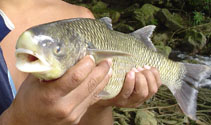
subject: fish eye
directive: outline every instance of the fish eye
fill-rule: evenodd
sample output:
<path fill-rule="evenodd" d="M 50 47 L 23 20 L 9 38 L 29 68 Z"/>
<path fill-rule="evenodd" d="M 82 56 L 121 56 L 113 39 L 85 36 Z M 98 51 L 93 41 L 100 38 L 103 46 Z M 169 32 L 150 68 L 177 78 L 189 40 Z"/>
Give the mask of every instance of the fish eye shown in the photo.
<path fill-rule="evenodd" d="M 58 46 L 55 46 L 53 51 L 55 55 L 59 56 L 63 55 L 62 48 L 62 46 L 60 45 L 56 45 Z"/>
<path fill-rule="evenodd" d="M 57 53 L 59 53 L 61 51 L 61 47 L 60 46 L 56 46 L 55 51 Z"/>

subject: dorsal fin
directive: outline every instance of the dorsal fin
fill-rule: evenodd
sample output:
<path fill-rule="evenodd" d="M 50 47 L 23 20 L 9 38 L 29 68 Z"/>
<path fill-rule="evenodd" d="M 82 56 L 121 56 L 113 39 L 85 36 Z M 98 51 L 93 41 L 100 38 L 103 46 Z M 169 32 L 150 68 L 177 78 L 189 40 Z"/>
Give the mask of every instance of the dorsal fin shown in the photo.
<path fill-rule="evenodd" d="M 98 20 L 102 21 L 101 22 L 105 23 L 110 30 L 113 30 L 112 25 L 112 19 L 108 17 L 104 17 Z"/>
<path fill-rule="evenodd" d="M 156 49 L 150 38 L 156 26 L 154 25 L 149 25 L 147 26 L 146 26 L 131 33 L 131 35 L 132 35 L 139 39 L 148 47 L 155 51 L 156 51 Z"/>

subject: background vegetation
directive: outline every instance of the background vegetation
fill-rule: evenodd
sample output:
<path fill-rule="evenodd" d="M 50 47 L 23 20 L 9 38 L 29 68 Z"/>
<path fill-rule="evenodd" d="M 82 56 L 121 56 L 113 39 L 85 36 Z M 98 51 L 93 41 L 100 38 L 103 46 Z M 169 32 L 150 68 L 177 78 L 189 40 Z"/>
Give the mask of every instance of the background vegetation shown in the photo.
<path fill-rule="evenodd" d="M 211 0 L 64 0 L 68 2 L 87 7 L 93 12 L 96 18 L 100 18 L 106 16 L 112 18 L 113 26 L 114 29 L 122 32 L 129 33 L 144 26 L 152 24 L 157 26 L 156 30 L 153 35 L 152 40 L 161 53 L 175 60 L 175 52 L 179 52 L 185 53 L 188 55 L 193 55 L 198 54 L 210 56 L 211 54 L 211 6 Z M 120 108 L 114 108 L 115 125 L 153 125 L 160 124 L 158 125 L 193 124 L 211 124 L 211 90 L 205 88 L 200 90 L 198 101 L 198 109 L 197 113 L 198 119 L 197 121 L 193 121 L 184 116 L 177 104 L 175 99 L 166 87 L 161 87 L 159 91 L 155 96 L 140 107 L 136 109 Z M 181 61 L 197 63 L 199 62 L 190 60 L 178 60 Z"/>

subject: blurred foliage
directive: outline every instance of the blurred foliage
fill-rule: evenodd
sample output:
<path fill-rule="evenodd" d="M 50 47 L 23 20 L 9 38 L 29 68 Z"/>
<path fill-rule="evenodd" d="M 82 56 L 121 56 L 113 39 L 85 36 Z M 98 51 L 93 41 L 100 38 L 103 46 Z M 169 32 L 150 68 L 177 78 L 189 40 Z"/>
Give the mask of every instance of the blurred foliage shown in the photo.
<path fill-rule="evenodd" d="M 211 8 L 211 0 L 187 0 L 187 4 L 190 8 L 189 9 L 193 11 L 200 11 L 208 14 L 209 16 L 211 12 L 210 10 Z"/>

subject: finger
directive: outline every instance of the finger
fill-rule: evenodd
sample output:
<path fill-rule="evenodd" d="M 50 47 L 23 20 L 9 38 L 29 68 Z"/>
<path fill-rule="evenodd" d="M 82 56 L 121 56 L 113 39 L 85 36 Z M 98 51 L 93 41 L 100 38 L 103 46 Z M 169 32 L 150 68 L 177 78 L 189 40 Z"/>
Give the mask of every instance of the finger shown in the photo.
<path fill-rule="evenodd" d="M 135 86 L 134 91 L 129 99 L 129 101 L 130 101 L 132 105 L 130 106 L 132 106 L 137 103 L 142 103 L 148 96 L 149 91 L 148 90 L 148 86 L 147 81 L 145 77 L 141 72 L 137 72 L 135 75 Z"/>
<path fill-rule="evenodd" d="M 109 61 L 103 61 L 96 67 L 93 70 L 88 76 L 80 85 L 65 96 L 64 96 L 62 100 L 65 102 L 69 102 L 68 105 L 70 105 L 70 108 L 73 109 L 81 103 L 94 92 L 96 88 L 106 76 L 107 75 L 111 65 Z"/>
<path fill-rule="evenodd" d="M 155 77 L 158 88 L 162 85 L 162 83 L 159 72 L 156 68 L 152 67 L 151 70 Z"/>
<path fill-rule="evenodd" d="M 94 91 L 92 91 L 92 92 L 85 100 L 76 106 L 72 112 L 71 112 L 69 116 L 70 118 L 74 116 L 75 117 L 77 117 L 78 115 L 77 122 L 80 118 L 81 120 L 81 118 L 86 111 L 87 111 L 88 107 L 92 105 L 101 99 L 102 96 L 99 96 L 99 94 L 102 90 L 103 91 L 104 88 L 108 82 L 110 77 L 111 77 L 111 69 L 109 72 L 99 85 L 98 85 Z"/>
<path fill-rule="evenodd" d="M 130 71 L 130 72 L 126 74 L 126 77 L 124 82 L 123 87 L 121 91 L 118 96 L 119 101 L 124 100 L 130 97 L 133 91 L 135 83 L 135 72 L 134 71 Z"/>
<path fill-rule="evenodd" d="M 78 86 L 79 84 L 77 83 L 80 83 L 85 79 L 95 66 L 95 61 L 93 56 L 90 55 L 85 57 L 77 63 L 67 71 L 62 80 L 64 79 L 65 80 L 69 80 L 69 82 L 70 82 L 72 86 L 70 87 L 74 88 Z"/>
<path fill-rule="evenodd" d="M 121 91 L 120 92 L 115 98 L 111 99 L 110 100 L 110 101 L 116 103 L 114 104 L 120 107 L 126 107 L 128 104 L 128 99 L 131 95 L 133 92 L 135 84 L 135 72 L 132 70 L 126 74 L 125 80 Z"/>
<path fill-rule="evenodd" d="M 100 93 L 105 90 L 103 90 L 104 88 L 107 84 L 108 83 L 111 76 L 111 70 L 110 70 L 106 77 L 104 79 L 96 88 L 84 101 L 80 104 L 79 105 L 76 109 L 77 111 L 77 109 L 79 110 L 85 108 L 87 108 L 97 102 L 101 99 L 107 96 L 105 95 L 101 95 Z"/>
<path fill-rule="evenodd" d="M 154 74 L 150 71 L 152 70 L 148 70 L 150 69 L 145 67 L 146 70 L 142 71 L 142 72 L 144 75 L 147 81 L 148 85 L 149 97 L 150 97 L 156 93 L 158 88 Z"/>
<path fill-rule="evenodd" d="M 92 105 L 98 101 L 100 101 L 98 100 L 104 98 L 108 96 L 107 94 L 101 94 L 104 90 L 105 86 L 108 84 L 109 80 L 111 77 L 112 73 L 112 69 L 110 69 L 108 73 L 104 79 L 97 87 L 92 93 L 93 94 L 90 94 L 87 100 L 88 100 L 89 104 L 89 106 Z"/>
<path fill-rule="evenodd" d="M 85 79 L 95 66 L 95 63 L 92 56 L 86 56 L 67 71 L 61 78 L 54 81 L 53 81 L 49 84 L 45 82 L 44 83 L 45 87 L 47 87 L 52 91 L 57 93 L 61 96 L 63 96 L 67 94 L 69 92 L 75 88 Z"/>

